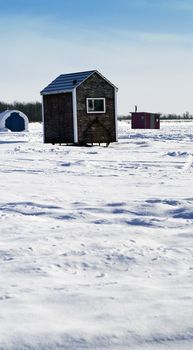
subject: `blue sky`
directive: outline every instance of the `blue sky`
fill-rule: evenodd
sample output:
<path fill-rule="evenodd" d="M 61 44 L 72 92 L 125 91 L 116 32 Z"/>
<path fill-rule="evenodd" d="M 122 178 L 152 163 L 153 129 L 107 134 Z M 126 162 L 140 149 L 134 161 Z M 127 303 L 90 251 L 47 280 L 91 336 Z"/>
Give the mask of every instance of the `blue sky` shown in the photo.
<path fill-rule="evenodd" d="M 182 113 L 186 111 L 193 113 L 193 101 L 192 97 L 193 85 L 193 0 L 58 0 L 0 0 L 0 30 L 1 48 L 0 63 L 1 71 L 0 100 L 11 102 L 15 100 L 22 101 L 31 101 L 40 100 L 39 91 L 59 74 L 83 70 L 97 69 L 119 87 L 118 102 L 119 113 L 126 114 L 133 110 L 136 103 L 139 110 L 147 110 L 166 113 Z"/>

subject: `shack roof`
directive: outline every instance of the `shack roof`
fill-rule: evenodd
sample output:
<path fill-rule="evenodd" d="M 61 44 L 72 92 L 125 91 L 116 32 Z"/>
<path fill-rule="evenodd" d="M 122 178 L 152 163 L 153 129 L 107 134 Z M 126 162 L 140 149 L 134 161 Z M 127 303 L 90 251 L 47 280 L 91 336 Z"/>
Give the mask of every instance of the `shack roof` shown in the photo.
<path fill-rule="evenodd" d="M 152 112 L 154 113 L 150 112 L 129 112 L 133 115 L 131 116 L 135 116 L 146 115 L 144 116 L 148 115 L 152 115 L 159 116 L 162 114 L 160 113 L 156 113 Z"/>
<path fill-rule="evenodd" d="M 42 95 L 49 94 L 60 93 L 65 92 L 72 91 L 94 73 L 97 73 L 110 84 L 114 87 L 117 88 L 109 81 L 96 70 L 90 70 L 92 71 L 88 71 L 78 72 L 74 73 L 62 74 L 59 76 L 40 92 Z"/>

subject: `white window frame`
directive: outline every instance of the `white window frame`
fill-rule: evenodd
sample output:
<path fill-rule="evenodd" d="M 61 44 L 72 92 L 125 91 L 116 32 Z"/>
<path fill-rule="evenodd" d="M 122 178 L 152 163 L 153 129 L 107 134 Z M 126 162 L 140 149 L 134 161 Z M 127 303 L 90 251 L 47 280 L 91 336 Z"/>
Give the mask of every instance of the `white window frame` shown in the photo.
<path fill-rule="evenodd" d="M 86 101 L 87 113 L 90 114 L 96 113 L 101 114 L 107 113 L 106 112 L 106 99 L 104 98 L 94 98 L 90 97 L 92 98 L 87 98 Z M 92 100 L 103 100 L 103 102 L 104 110 L 100 111 L 89 111 L 89 101 Z"/>

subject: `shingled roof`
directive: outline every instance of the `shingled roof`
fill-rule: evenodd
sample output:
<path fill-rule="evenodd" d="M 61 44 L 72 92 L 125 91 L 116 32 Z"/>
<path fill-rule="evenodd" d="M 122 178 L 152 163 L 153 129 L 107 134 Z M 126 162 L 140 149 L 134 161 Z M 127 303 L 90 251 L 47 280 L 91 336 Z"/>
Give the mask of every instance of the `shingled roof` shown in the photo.
<path fill-rule="evenodd" d="M 94 71 L 87 71 L 75 73 L 63 74 L 59 76 L 54 80 L 46 87 L 41 91 L 41 94 L 57 93 L 62 92 L 71 91 L 80 84 L 86 79 L 94 73 L 96 71 L 92 70 Z"/>
<path fill-rule="evenodd" d="M 90 71 L 86 71 L 74 73 L 63 74 L 59 76 L 40 92 L 42 95 L 47 94 L 61 93 L 63 92 L 72 91 L 84 81 L 89 77 L 96 72 L 106 80 L 113 86 L 115 86 L 113 84 L 104 77 L 96 70 L 92 70 Z"/>

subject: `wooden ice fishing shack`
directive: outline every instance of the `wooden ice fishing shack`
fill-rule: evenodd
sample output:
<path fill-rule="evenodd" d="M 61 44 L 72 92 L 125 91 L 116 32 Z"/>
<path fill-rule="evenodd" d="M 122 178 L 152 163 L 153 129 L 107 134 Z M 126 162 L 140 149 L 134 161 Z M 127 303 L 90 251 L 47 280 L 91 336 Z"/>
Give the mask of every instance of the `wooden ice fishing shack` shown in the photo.
<path fill-rule="evenodd" d="M 159 129 L 160 127 L 160 114 L 156 113 L 140 112 L 132 112 L 131 115 L 131 128 L 134 129 Z"/>
<path fill-rule="evenodd" d="M 117 94 L 118 88 L 97 71 L 92 71 L 87 71 L 60 75 L 45 88 L 41 92 L 43 99 L 43 117 L 44 143 L 71 143 L 81 145 L 97 143 L 108 143 L 117 141 Z"/>

